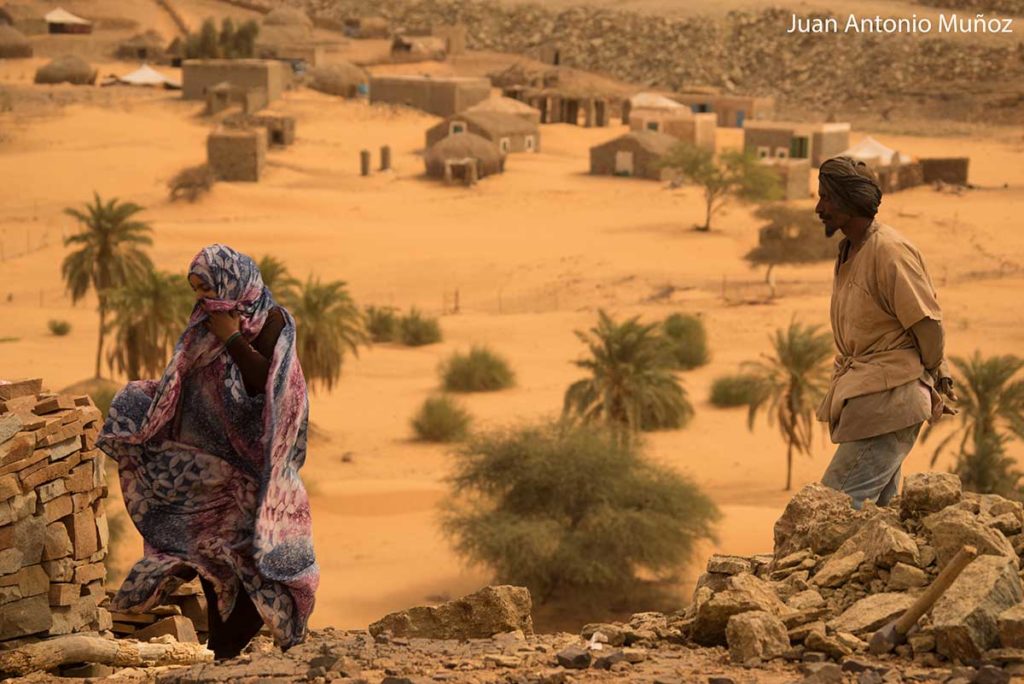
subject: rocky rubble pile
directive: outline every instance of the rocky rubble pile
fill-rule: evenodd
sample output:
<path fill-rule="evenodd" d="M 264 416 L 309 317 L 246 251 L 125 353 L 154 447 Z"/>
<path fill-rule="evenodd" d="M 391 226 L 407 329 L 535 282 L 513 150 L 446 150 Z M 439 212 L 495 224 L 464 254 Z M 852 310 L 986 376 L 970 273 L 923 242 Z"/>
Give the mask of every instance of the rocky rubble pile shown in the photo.
<path fill-rule="evenodd" d="M 951 98 L 963 101 L 949 112 L 931 111 L 932 116 L 968 117 L 982 115 L 989 121 L 997 120 L 1004 108 L 1007 121 L 1020 102 L 1009 94 L 1024 77 L 1024 46 L 981 41 L 971 44 L 912 34 L 786 34 L 792 12 L 777 7 L 759 12 L 734 12 L 722 19 L 700 17 L 678 18 L 586 7 L 553 10 L 538 4 L 505 4 L 490 1 L 436 0 L 379 0 L 372 11 L 389 19 L 393 30 L 424 31 L 438 23 L 463 23 L 468 27 L 467 44 L 472 49 L 537 55 L 537 48 L 556 37 L 562 65 L 610 75 L 641 87 L 680 90 L 699 84 L 755 95 L 774 95 L 785 105 L 808 107 L 819 111 L 855 105 L 867 112 L 884 102 L 950 107 Z M 362 0 L 286 0 L 314 16 L 340 20 L 365 13 Z M 994 101 L 977 95 L 991 91 Z"/>
<path fill-rule="evenodd" d="M 111 612 L 112 624 L 111 630 L 117 638 L 131 638 L 143 641 L 166 634 L 183 643 L 196 643 L 205 642 L 208 630 L 207 603 L 198 579 L 179 585 L 170 595 L 166 603 L 152 608 L 146 612 L 138 613 Z M 112 595 L 115 590 L 109 589 L 108 594 Z"/>
<path fill-rule="evenodd" d="M 1024 592 L 1019 568 L 1024 547 L 1024 505 L 998 496 L 963 493 L 959 479 L 951 474 L 930 473 L 907 476 L 902 496 L 884 509 L 867 504 L 862 512 L 851 509 L 847 496 L 818 484 L 808 485 L 795 496 L 775 526 L 775 554 L 747 558 L 717 555 L 710 559 L 680 626 L 683 636 L 703 646 L 727 645 L 732 662 L 754 665 L 777 658 L 796 661 L 844 661 L 864 656 L 872 633 L 901 616 L 964 545 L 976 547 L 979 556 L 969 564 L 893 655 L 930 668 L 961 664 L 999 668 L 1024 675 Z"/>
<path fill-rule="evenodd" d="M 111 615 L 100 605 L 105 598 L 104 586 L 108 528 L 102 502 L 106 492 L 103 454 L 94 447 L 103 418 L 89 397 L 43 393 L 40 378 L 0 384 L 0 648 L 13 648 L 38 638 L 111 628 Z"/>

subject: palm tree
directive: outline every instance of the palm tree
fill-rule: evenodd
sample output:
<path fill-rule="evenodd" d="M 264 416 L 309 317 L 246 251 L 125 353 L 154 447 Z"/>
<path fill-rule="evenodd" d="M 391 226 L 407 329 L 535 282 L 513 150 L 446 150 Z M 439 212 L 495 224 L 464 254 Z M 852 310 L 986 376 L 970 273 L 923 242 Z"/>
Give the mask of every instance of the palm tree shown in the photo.
<path fill-rule="evenodd" d="M 265 255 L 258 261 L 258 266 L 264 285 L 269 289 L 276 300 L 283 302 L 294 300 L 295 290 L 299 283 L 290 273 L 282 260 L 270 255 Z"/>
<path fill-rule="evenodd" d="M 300 286 L 294 296 L 286 301 L 296 321 L 297 351 L 306 379 L 311 388 L 324 387 L 330 391 L 340 375 L 346 349 L 358 356 L 358 345 L 370 343 L 362 313 L 347 291 L 345 281 L 335 281 L 324 283 L 310 275 L 305 284 Z"/>
<path fill-rule="evenodd" d="M 1013 438 L 1024 439 L 1024 379 L 1017 375 L 1024 366 L 1024 359 L 1011 355 L 984 357 L 977 350 L 970 358 L 952 357 L 950 361 L 960 376 L 956 381 L 959 391 L 960 425 L 941 441 L 934 452 L 931 462 L 933 467 L 942 451 L 954 438 L 960 437 L 957 459 L 952 471 L 959 475 L 966 489 L 983 493 L 997 493 L 1005 495 L 1019 495 L 1020 489 L 1018 482 L 1023 475 L 1014 468 L 1015 461 L 1005 454 L 1005 445 Z M 930 424 L 923 433 L 922 441 L 928 438 L 933 428 Z"/>
<path fill-rule="evenodd" d="M 660 323 L 640 324 L 637 316 L 619 323 L 602 310 L 597 325 L 588 332 L 576 331 L 577 338 L 589 347 L 590 358 L 574 361 L 575 365 L 590 372 L 590 376 L 574 383 L 566 390 L 563 407 L 563 416 L 575 416 L 586 422 L 601 422 L 615 429 L 633 432 L 641 430 L 683 426 L 693 414 L 693 408 L 673 371 L 675 363 L 670 347 L 660 333 Z"/>
<path fill-rule="evenodd" d="M 787 329 L 777 329 L 772 339 L 775 354 L 762 361 L 744 365 L 760 379 L 762 389 L 749 404 L 748 428 L 752 430 L 757 413 L 764 407 L 770 422 L 775 421 L 787 445 L 787 468 L 785 491 L 791 490 L 793 453 L 797 450 L 809 455 L 815 421 L 815 411 L 826 391 L 830 373 L 828 361 L 833 354 L 832 336 L 819 331 L 820 326 L 805 326 L 793 320 Z"/>
<path fill-rule="evenodd" d="M 108 307 L 108 291 L 124 286 L 153 268 L 148 255 L 139 247 L 152 244 L 149 223 L 133 219 L 143 208 L 131 202 L 121 203 L 115 198 L 105 202 L 94 192 L 94 203 L 85 205 L 84 210 L 65 208 L 65 213 L 79 221 L 85 227 L 82 231 L 65 239 L 65 246 L 75 246 L 79 248 L 66 256 L 62 265 L 62 274 L 73 303 L 77 303 L 91 289 L 97 294 L 100 321 L 98 345 L 95 363 L 95 377 L 99 378 Z"/>
<path fill-rule="evenodd" d="M 129 380 L 158 376 L 167 364 L 169 354 L 186 325 L 195 301 L 185 278 L 181 275 L 151 271 L 145 276 L 109 293 L 108 304 L 114 315 L 110 328 L 114 333 L 113 348 L 108 356 L 108 366 L 125 374 Z"/>

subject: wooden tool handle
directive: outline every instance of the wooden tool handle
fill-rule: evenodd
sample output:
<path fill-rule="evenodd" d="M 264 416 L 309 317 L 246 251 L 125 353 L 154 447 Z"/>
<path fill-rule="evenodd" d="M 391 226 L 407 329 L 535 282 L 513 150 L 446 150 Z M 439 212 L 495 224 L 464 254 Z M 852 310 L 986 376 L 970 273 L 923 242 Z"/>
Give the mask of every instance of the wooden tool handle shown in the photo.
<path fill-rule="evenodd" d="M 923 614 L 927 612 L 937 600 L 955 580 L 966 566 L 970 564 L 978 555 L 977 549 L 973 546 L 964 546 L 943 569 L 928 588 L 907 610 L 895 623 L 895 632 L 902 636 L 914 626 Z"/>

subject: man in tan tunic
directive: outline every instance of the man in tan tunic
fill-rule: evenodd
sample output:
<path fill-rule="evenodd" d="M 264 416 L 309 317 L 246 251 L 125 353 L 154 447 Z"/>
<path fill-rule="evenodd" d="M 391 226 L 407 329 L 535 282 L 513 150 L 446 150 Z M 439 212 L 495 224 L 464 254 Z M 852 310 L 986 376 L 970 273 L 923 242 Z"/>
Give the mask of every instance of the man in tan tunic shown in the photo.
<path fill-rule="evenodd" d="M 944 398 L 955 399 L 951 379 L 946 371 L 941 310 L 933 286 L 919 251 L 894 229 L 874 219 L 883 194 L 868 165 L 844 156 L 824 161 L 819 172 L 819 200 L 816 210 L 829 236 L 841 230 L 846 237 L 841 241 L 835 267 L 830 317 L 838 353 L 828 392 L 818 410 L 818 419 L 828 422 L 832 441 L 839 446 L 821 482 L 850 495 L 857 509 L 866 499 L 883 506 L 898 492 L 902 462 L 910 451 L 925 420 L 935 421 L 946 411 Z"/>

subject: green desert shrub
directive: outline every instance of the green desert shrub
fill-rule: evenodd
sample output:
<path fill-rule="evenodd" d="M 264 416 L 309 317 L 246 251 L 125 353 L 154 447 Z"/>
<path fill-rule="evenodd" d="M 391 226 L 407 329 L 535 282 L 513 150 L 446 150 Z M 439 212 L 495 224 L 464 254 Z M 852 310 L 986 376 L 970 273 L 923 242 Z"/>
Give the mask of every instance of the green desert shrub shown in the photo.
<path fill-rule="evenodd" d="M 514 385 L 515 377 L 506 360 L 485 347 L 475 345 L 468 354 L 454 353 L 440 368 L 444 390 L 456 392 L 473 392 L 494 391 L 508 388 Z"/>
<path fill-rule="evenodd" d="M 702 320 L 694 315 L 676 313 L 669 316 L 662 322 L 662 332 L 668 344 L 670 352 L 677 368 L 683 370 L 689 370 L 706 364 L 709 359 L 709 354 L 706 331 Z"/>
<path fill-rule="evenodd" d="M 468 413 L 456 402 L 447 396 L 428 397 L 412 420 L 412 427 L 419 440 L 439 443 L 460 441 L 466 437 L 471 419 Z"/>
<path fill-rule="evenodd" d="M 759 396 L 764 390 L 762 381 L 755 375 L 748 373 L 738 373 L 733 375 L 721 376 L 713 381 L 710 398 L 711 403 L 715 406 L 721 408 L 748 406 L 756 402 Z"/>
<path fill-rule="evenodd" d="M 56 336 L 66 336 L 71 330 L 71 324 L 65 320 L 60 320 L 52 319 L 48 321 L 48 328 L 51 333 Z"/>
<path fill-rule="evenodd" d="M 168 182 L 169 198 L 172 202 L 183 199 L 191 203 L 196 202 L 203 195 L 211 191 L 216 179 L 212 169 L 206 164 L 200 164 L 182 169 Z"/>
<path fill-rule="evenodd" d="M 478 433 L 458 452 L 453 475 L 448 479 L 453 491 L 443 511 L 443 527 L 461 556 L 492 571 L 497 582 L 527 586 L 538 603 L 567 601 L 592 606 L 596 600 L 609 604 L 637 594 L 637 589 L 652 580 L 672 580 L 694 554 L 700 541 L 714 538 L 713 525 L 721 515 L 712 500 L 692 481 L 675 471 L 652 462 L 643 454 L 639 440 L 623 440 L 616 431 L 593 425 L 555 422 Z"/>
<path fill-rule="evenodd" d="M 442 338 L 441 328 L 437 318 L 422 315 L 417 309 L 413 308 L 410 312 L 400 318 L 399 323 L 399 338 L 402 344 L 409 346 L 421 346 L 440 342 Z"/>
<path fill-rule="evenodd" d="M 372 305 L 365 307 L 365 318 L 367 331 L 373 343 L 383 343 L 395 341 L 398 336 L 399 328 L 399 322 L 396 310 L 392 307 L 379 307 Z"/>

